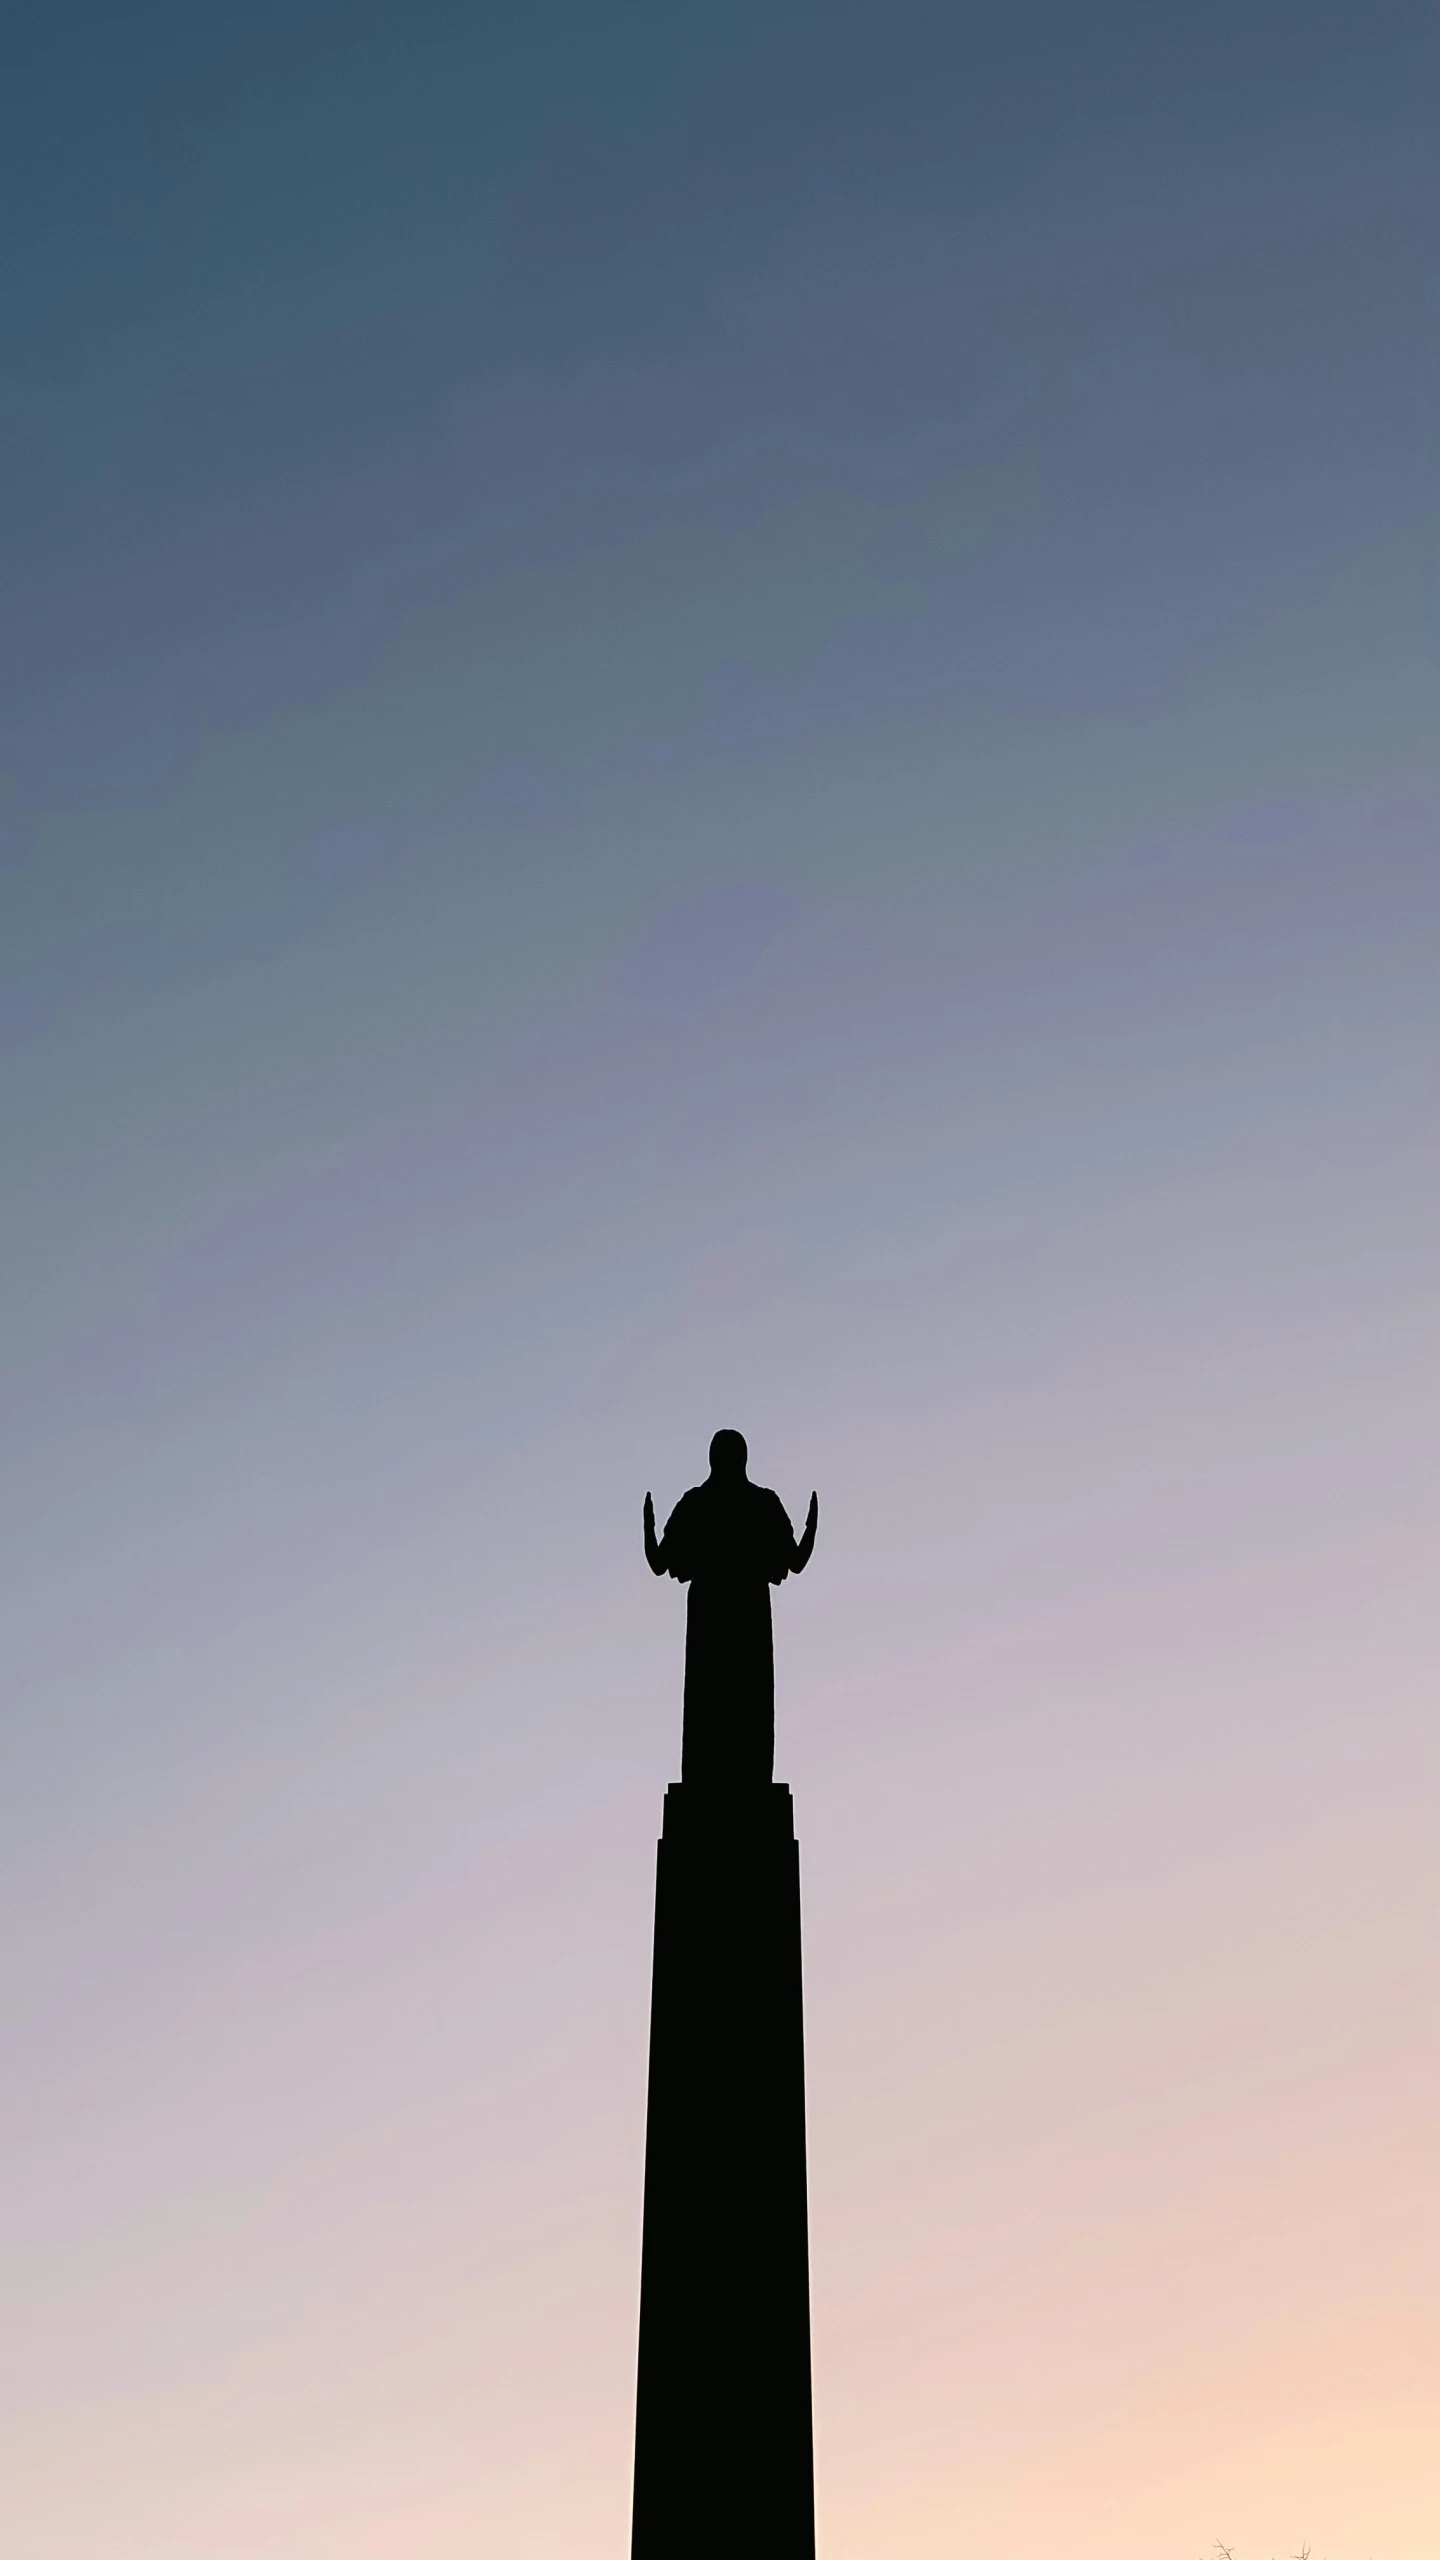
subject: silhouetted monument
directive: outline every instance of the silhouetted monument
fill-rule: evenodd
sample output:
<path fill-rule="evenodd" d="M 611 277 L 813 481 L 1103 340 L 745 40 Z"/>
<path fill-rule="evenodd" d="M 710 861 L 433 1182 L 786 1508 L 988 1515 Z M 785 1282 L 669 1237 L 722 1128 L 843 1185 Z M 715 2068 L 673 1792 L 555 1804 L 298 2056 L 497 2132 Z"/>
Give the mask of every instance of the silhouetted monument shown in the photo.
<path fill-rule="evenodd" d="M 657 1542 L 652 1498 L 644 1500 L 645 1553 L 653 1571 L 689 1583 L 681 1784 L 668 1787 L 658 1858 L 641 2287 L 632 2560 L 814 2560 L 814 2530 L 799 1873 L 789 1788 L 773 1783 L 774 1689 L 770 1588 L 809 1563 L 819 1511 L 814 1495 L 800 1541 L 777 1495 L 748 1482 L 746 1442 L 728 1430 L 711 1441 L 709 1479 L 683 1496 Z"/>

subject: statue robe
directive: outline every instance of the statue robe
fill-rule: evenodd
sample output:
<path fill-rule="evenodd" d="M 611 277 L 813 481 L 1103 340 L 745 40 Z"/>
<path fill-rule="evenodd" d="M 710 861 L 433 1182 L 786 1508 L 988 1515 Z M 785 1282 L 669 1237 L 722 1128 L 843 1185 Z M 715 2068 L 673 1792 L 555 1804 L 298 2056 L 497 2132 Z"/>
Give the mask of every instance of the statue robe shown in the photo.
<path fill-rule="evenodd" d="M 659 1550 L 660 1568 L 689 1585 L 681 1780 L 705 1785 L 742 1786 L 771 1782 L 774 1756 L 774 1674 L 770 1587 L 782 1582 L 799 1561 L 792 1525 L 778 1495 L 745 1479 L 712 1478 L 684 1494 L 667 1522 Z"/>

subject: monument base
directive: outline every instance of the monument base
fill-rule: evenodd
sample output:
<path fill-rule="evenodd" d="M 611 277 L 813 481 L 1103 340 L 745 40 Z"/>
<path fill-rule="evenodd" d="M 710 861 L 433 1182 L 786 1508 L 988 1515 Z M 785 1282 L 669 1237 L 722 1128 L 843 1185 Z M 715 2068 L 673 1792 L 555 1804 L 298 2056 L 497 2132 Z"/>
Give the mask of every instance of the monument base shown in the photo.
<path fill-rule="evenodd" d="M 799 1868 L 789 1789 L 779 1784 L 724 1791 L 689 1783 L 668 1788 L 658 1860 L 642 2262 L 632 2560 L 814 2560 L 814 2525 Z"/>

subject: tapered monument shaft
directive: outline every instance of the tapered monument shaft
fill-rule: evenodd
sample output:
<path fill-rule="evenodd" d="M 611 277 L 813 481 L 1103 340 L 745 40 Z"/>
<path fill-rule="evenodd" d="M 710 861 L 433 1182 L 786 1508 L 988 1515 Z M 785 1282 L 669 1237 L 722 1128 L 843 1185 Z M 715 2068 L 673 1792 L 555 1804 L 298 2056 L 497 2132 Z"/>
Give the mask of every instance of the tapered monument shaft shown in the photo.
<path fill-rule="evenodd" d="M 632 2560 L 814 2560 L 814 2526 L 799 1869 L 789 1788 L 763 1782 L 728 1788 L 690 1781 L 668 1788 L 658 1862 L 643 2236 Z"/>

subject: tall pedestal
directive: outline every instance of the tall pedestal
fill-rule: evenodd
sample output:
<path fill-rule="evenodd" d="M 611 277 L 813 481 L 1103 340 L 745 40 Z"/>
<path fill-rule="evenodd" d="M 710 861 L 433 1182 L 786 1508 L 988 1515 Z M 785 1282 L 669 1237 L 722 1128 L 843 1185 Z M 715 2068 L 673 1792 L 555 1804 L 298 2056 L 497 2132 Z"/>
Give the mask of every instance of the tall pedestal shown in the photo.
<path fill-rule="evenodd" d="M 799 1870 L 789 1788 L 769 1784 L 735 1792 L 701 1791 L 693 1782 L 668 1788 L 658 1862 L 642 2264 L 632 2560 L 814 2560 L 814 2527 Z"/>

